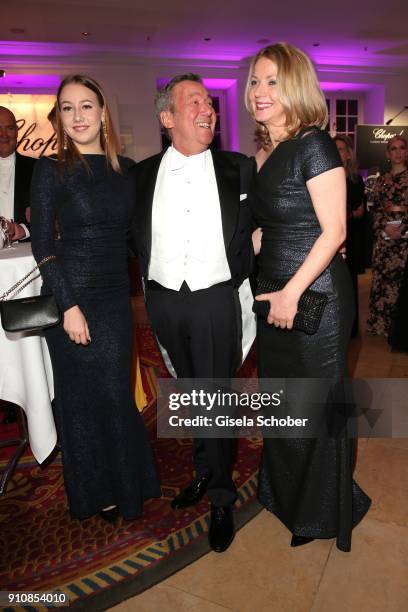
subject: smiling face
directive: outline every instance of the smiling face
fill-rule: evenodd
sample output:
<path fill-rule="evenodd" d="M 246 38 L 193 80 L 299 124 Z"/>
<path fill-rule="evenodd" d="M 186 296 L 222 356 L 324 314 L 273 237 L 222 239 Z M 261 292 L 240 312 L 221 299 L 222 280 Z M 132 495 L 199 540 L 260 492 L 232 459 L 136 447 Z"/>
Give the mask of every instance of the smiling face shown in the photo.
<path fill-rule="evenodd" d="M 172 91 L 172 110 L 163 111 L 160 116 L 162 123 L 170 132 L 173 145 L 181 154 L 188 156 L 197 154 L 207 149 L 213 140 L 216 121 L 216 116 L 210 96 L 204 86 L 197 82 L 185 80 L 176 84 Z"/>
<path fill-rule="evenodd" d="M 248 98 L 251 111 L 255 120 L 263 124 L 270 132 L 284 130 L 286 123 L 286 115 L 278 96 L 277 86 L 278 70 L 275 62 L 265 57 L 261 57 L 255 64 L 249 83 Z"/>
<path fill-rule="evenodd" d="M 17 141 L 17 132 L 18 132 L 14 115 L 6 108 L 2 107 L 0 110 L 0 157 L 5 158 L 15 152 Z"/>
<path fill-rule="evenodd" d="M 67 134 L 74 142 L 80 153 L 102 153 L 103 151 L 100 142 L 100 134 L 103 109 L 98 100 L 96 93 L 84 85 L 77 83 L 70 83 L 63 88 L 60 94 L 59 101 L 60 114 L 63 128 Z"/>

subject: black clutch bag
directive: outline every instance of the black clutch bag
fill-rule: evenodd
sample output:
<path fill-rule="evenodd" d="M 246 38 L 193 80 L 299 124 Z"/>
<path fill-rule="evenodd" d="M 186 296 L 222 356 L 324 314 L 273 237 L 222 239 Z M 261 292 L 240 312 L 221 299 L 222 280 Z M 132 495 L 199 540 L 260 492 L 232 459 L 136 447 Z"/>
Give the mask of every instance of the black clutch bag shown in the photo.
<path fill-rule="evenodd" d="M 32 270 L 23 278 L 1 296 L 0 300 L 0 309 L 1 323 L 4 330 L 8 332 L 20 332 L 39 331 L 57 325 L 61 320 L 61 314 L 53 295 L 46 295 L 34 296 L 16 299 L 5 299 L 12 293 L 18 294 L 31 282 L 37 277 L 27 280 L 37 269 L 47 261 L 56 257 L 51 256 L 45 258 Z"/>
<path fill-rule="evenodd" d="M 51 327 L 59 323 L 61 319 L 61 315 L 53 295 L 41 295 L 17 299 L 2 301 L 0 305 L 1 323 L 4 330 L 10 332 L 21 332 L 36 331 Z"/>
<path fill-rule="evenodd" d="M 322 316 L 328 300 L 327 295 L 313 290 L 307 289 L 301 296 L 298 303 L 298 310 L 293 323 L 293 328 L 303 332 L 309 335 L 313 335 L 318 330 Z M 275 292 L 282 290 L 288 281 L 278 280 L 257 279 L 257 284 L 256 295 Z M 259 317 L 266 320 L 268 316 L 270 308 L 270 301 L 256 301 L 255 299 L 252 310 Z"/>

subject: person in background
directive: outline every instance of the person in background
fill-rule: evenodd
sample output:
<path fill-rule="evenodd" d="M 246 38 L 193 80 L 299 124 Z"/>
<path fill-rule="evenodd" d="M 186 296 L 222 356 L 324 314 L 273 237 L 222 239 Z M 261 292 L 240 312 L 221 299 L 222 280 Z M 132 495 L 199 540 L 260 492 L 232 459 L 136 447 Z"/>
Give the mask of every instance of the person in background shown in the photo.
<path fill-rule="evenodd" d="M 407 140 L 401 136 L 396 136 L 388 142 L 386 150 L 391 169 L 378 178 L 374 187 L 372 212 L 373 220 L 374 244 L 372 262 L 372 281 L 369 306 L 369 313 L 366 328 L 367 332 L 376 335 L 388 336 L 394 315 L 395 306 L 400 290 L 408 254 L 408 179 L 407 156 Z"/>
<path fill-rule="evenodd" d="M 327 107 L 311 61 L 303 52 L 290 44 L 280 43 L 263 48 L 252 60 L 246 86 L 246 107 L 256 122 L 263 145 L 256 156 L 258 168 L 251 196 L 255 221 L 262 230 L 259 258 L 259 282 L 284 281 L 283 290 L 257 295 L 257 300 L 267 302 L 265 318 L 258 317 L 257 344 L 258 372 L 260 379 L 288 379 L 285 410 L 299 412 L 313 423 L 326 421 L 331 433 L 302 439 L 297 432 L 273 438 L 265 437 L 260 468 L 258 497 L 261 503 L 278 517 L 292 533 L 291 546 L 300 546 L 318 538 L 336 538 L 339 550 L 350 551 L 352 529 L 367 512 L 370 500 L 351 477 L 356 441 L 350 438 L 338 406 L 343 406 L 343 385 L 347 372 L 347 347 L 354 315 L 352 288 L 347 266 L 338 251 L 346 236 L 346 184 L 344 170 L 335 144 L 324 128 L 327 122 Z M 294 321 L 300 297 L 307 288 L 323 293 L 328 300 L 317 331 L 310 335 L 296 328 Z M 330 380 L 327 401 L 310 406 L 315 389 L 308 379 Z M 342 428 L 333 427 L 339 415 Z"/>
<path fill-rule="evenodd" d="M 365 212 L 365 189 L 363 180 L 357 171 L 357 165 L 354 152 L 353 145 L 349 137 L 345 135 L 336 135 L 334 139 L 344 167 L 346 175 L 347 198 L 346 202 L 347 206 L 347 226 L 346 249 L 346 260 L 352 279 L 355 302 L 355 316 L 352 331 L 352 336 L 358 335 L 359 319 L 358 280 L 358 274 L 364 271 L 364 224 L 363 224 Z"/>
<path fill-rule="evenodd" d="M 408 258 L 407 258 L 398 298 L 395 307 L 394 314 L 390 329 L 388 340 L 392 350 L 398 352 L 408 352 L 408 319 L 407 315 L 408 309 Z"/>
<path fill-rule="evenodd" d="M 12 221 L 9 226 L 9 232 L 12 240 L 24 240 L 30 237 L 30 230 L 27 220 L 26 211 L 30 204 L 30 187 L 32 174 L 36 160 L 31 157 L 21 155 L 16 151 L 18 130 L 15 115 L 8 109 L 0 105 L 0 215 Z"/>
<path fill-rule="evenodd" d="M 0 106 L 0 216 L 10 221 L 7 226 L 11 240 L 26 240 L 30 237 L 29 221 L 26 214 L 29 210 L 30 202 L 30 187 L 32 174 L 35 162 L 34 158 L 21 155 L 16 151 L 18 130 L 14 114 L 7 107 Z M 16 414 L 14 406 L 8 405 L 3 418 L 5 424 L 16 422 Z"/>
<path fill-rule="evenodd" d="M 132 324 L 127 259 L 127 236 L 135 206 L 135 185 L 130 173 L 135 162 L 117 155 L 117 139 L 103 90 L 91 77 L 71 74 L 62 81 L 57 94 L 58 160 L 43 157 L 37 163 L 32 182 L 32 248 L 37 262 L 48 256 L 57 257 L 42 266 L 43 293 L 53 293 L 63 315 L 61 323 L 45 331 L 54 374 L 56 426 L 61 447 L 65 486 L 71 517 L 81 519 L 98 514 L 106 521 L 115 522 L 120 515 L 129 520 L 140 517 L 144 500 L 160 496 L 160 488 L 154 460 L 145 425 L 135 405 L 130 378 L 132 351 Z M 54 240 L 55 220 L 58 220 L 60 239 Z"/>

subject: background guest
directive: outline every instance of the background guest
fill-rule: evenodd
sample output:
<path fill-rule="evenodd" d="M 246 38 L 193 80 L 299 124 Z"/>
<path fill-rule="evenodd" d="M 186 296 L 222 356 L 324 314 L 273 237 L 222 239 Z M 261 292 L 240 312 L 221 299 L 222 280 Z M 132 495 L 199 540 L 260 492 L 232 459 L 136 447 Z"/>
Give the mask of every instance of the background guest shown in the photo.
<path fill-rule="evenodd" d="M 408 228 L 408 180 L 407 157 L 407 140 L 401 136 L 396 136 L 387 143 L 387 157 L 390 163 L 390 170 L 378 178 L 374 189 L 372 210 L 373 216 L 374 244 L 372 263 L 372 282 L 369 307 L 369 314 L 366 328 L 371 334 L 388 336 L 396 302 L 400 291 L 408 253 L 408 242 L 406 235 Z"/>
<path fill-rule="evenodd" d="M 113 522 L 121 515 L 127 519 L 135 519 L 141 515 L 144 500 L 160 495 L 160 489 L 146 429 L 134 402 L 130 379 L 132 351 L 132 319 L 127 262 L 127 235 L 135 205 L 135 186 L 130 171 L 134 162 L 117 156 L 117 141 L 103 91 L 93 79 L 79 74 L 63 79 L 57 94 L 58 160 L 42 157 L 37 164 L 33 179 L 32 196 L 32 237 L 33 253 L 38 262 L 50 254 L 57 257 L 41 267 L 45 293 L 53 293 L 63 314 L 63 322 L 45 332 L 54 372 L 56 424 L 62 451 L 64 481 L 71 515 L 75 518 L 85 518 L 98 513 L 105 520 Z M 60 230 L 60 240 L 53 240 L 56 219 Z"/>
<path fill-rule="evenodd" d="M 16 152 L 18 130 L 14 114 L 7 108 L 0 106 L 0 216 L 13 220 L 9 227 L 10 236 L 12 240 L 23 240 L 30 236 L 29 226 L 26 215 L 26 210 L 30 204 L 30 186 L 33 169 L 36 160 L 27 156 L 23 156 Z"/>
<path fill-rule="evenodd" d="M 408 319 L 407 315 L 408 311 L 408 258 L 407 256 L 406 263 L 399 294 L 395 307 L 394 316 L 392 322 L 388 340 L 392 350 L 400 352 L 408 352 Z"/>
<path fill-rule="evenodd" d="M 359 324 L 358 281 L 358 274 L 364 272 L 364 227 L 365 205 L 365 189 L 363 180 L 357 171 L 357 165 L 354 153 L 353 145 L 349 137 L 345 135 L 336 135 L 334 139 L 342 162 L 346 173 L 347 201 L 347 227 L 346 250 L 346 261 L 351 275 L 353 286 L 355 302 L 355 316 L 352 331 L 352 336 L 357 335 Z"/>
<path fill-rule="evenodd" d="M 319 413 L 314 412 L 312 419 L 336 419 L 336 406 L 341 404 L 342 381 L 346 373 L 346 351 L 353 319 L 353 299 L 350 278 L 345 264 L 338 251 L 346 235 L 346 188 L 344 171 L 335 145 L 324 129 L 327 122 L 327 107 L 312 64 L 302 51 L 286 43 L 280 43 L 263 48 L 251 62 L 246 91 L 246 107 L 262 130 L 264 147 L 256 155 L 258 169 L 252 196 L 254 217 L 263 231 L 259 257 L 259 278 L 266 281 L 288 281 L 282 290 L 257 296 L 257 300 L 268 302 L 267 319 L 258 317 L 257 348 L 259 378 L 296 378 L 305 381 L 304 389 L 287 386 L 286 410 L 309 410 L 311 386 L 306 379 L 331 379 L 332 385 L 326 405 L 319 405 Z M 350 551 L 352 529 L 366 513 L 371 501 L 351 478 L 355 442 L 348 437 L 345 422 L 342 435 L 303 439 L 288 437 L 287 431 L 282 438 L 265 438 L 259 478 L 259 500 L 280 519 L 292 533 L 291 546 L 298 546 L 310 542 L 315 538 L 337 538 L 338 549 Z M 327 296 L 328 301 L 317 331 L 311 335 L 293 327 L 301 295 L 309 287 Z"/>
<path fill-rule="evenodd" d="M 8 224 L 9 233 L 11 240 L 23 240 L 30 237 L 29 224 L 26 213 L 30 205 L 30 190 L 31 178 L 35 162 L 33 158 L 21 155 L 16 152 L 18 130 L 14 114 L 7 108 L 0 106 L 0 216 L 15 221 Z M 3 420 L 6 424 L 16 421 L 16 415 L 14 406 L 8 406 Z"/>

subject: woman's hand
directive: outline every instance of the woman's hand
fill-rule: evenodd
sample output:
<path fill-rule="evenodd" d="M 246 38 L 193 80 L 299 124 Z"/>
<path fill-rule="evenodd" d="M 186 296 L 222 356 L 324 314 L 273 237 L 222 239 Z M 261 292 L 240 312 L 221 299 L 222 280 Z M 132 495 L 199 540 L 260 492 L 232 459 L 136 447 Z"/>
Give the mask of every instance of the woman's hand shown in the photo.
<path fill-rule="evenodd" d="M 267 322 L 283 329 L 287 328 L 289 330 L 293 328 L 293 321 L 297 312 L 298 298 L 294 296 L 284 289 L 280 291 L 271 293 L 261 294 L 255 297 L 256 300 L 261 301 L 269 301 L 270 305 L 269 313 L 267 318 Z"/>
<path fill-rule="evenodd" d="M 64 312 L 64 321 L 63 326 L 65 331 L 69 336 L 71 340 L 77 344 L 88 345 L 91 341 L 91 339 L 87 322 L 79 306 L 75 305 Z"/>
<path fill-rule="evenodd" d="M 252 234 L 252 237 L 253 247 L 255 255 L 258 255 L 260 251 L 261 247 L 262 237 L 262 228 L 258 227 Z"/>

